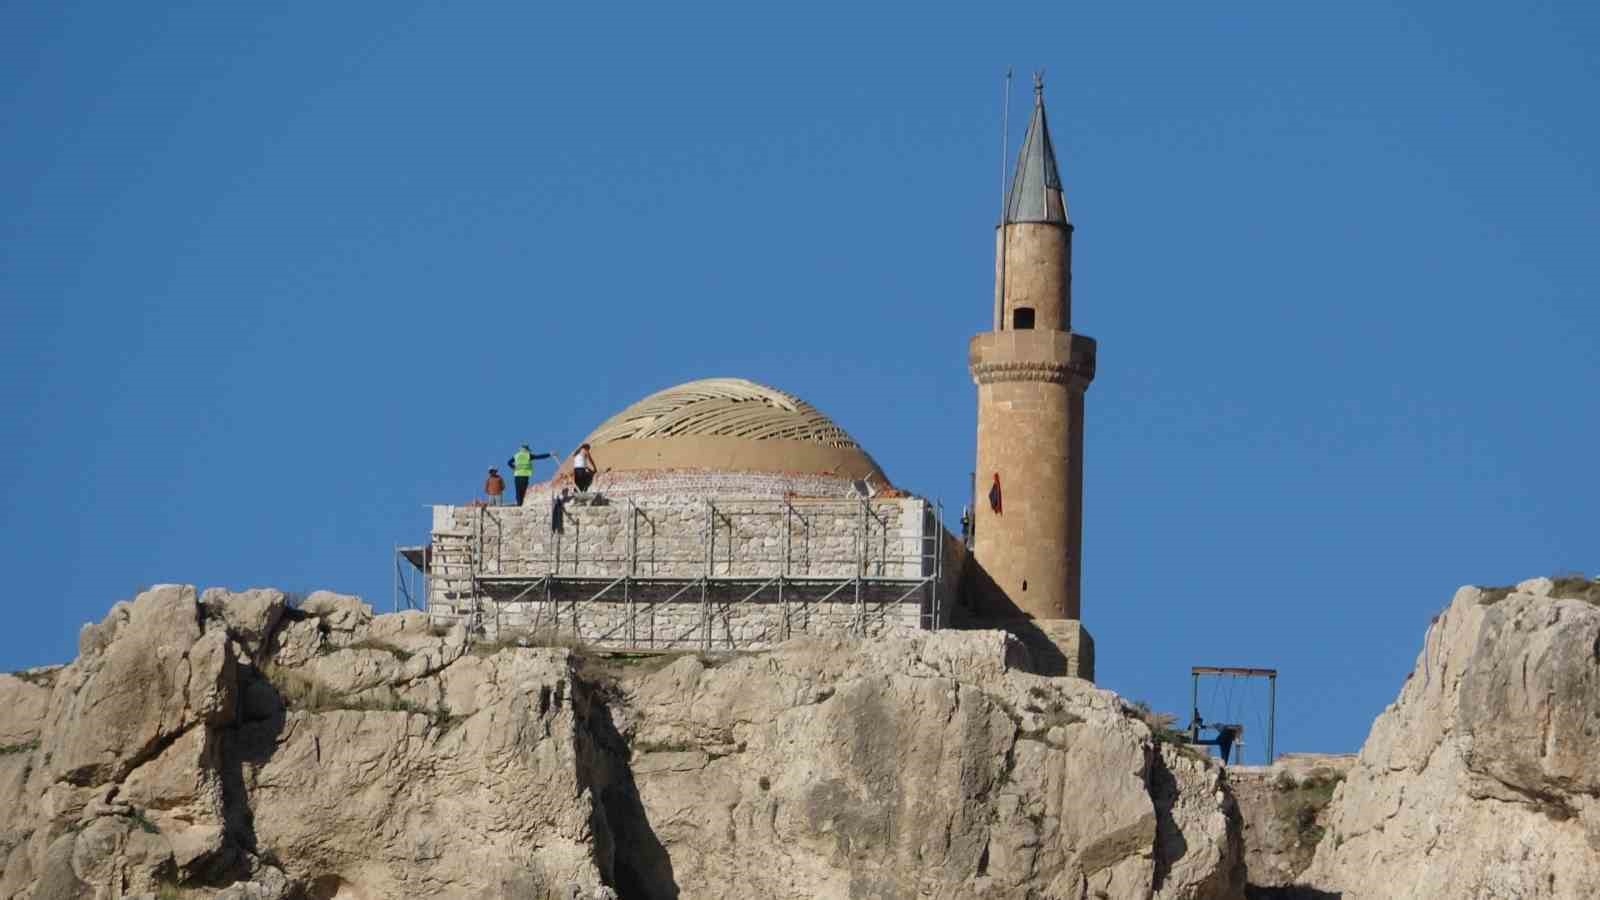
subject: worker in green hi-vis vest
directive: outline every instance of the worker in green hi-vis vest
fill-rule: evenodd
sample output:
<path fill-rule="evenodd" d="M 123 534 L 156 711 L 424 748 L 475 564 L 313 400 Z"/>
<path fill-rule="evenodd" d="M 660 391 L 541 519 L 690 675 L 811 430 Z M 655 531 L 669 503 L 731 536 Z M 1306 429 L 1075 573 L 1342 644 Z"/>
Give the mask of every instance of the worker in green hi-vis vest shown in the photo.
<path fill-rule="evenodd" d="M 535 460 L 552 458 L 552 453 L 533 453 L 530 449 L 528 444 L 524 442 L 506 463 L 513 468 L 516 504 L 521 506 L 533 471 L 533 464 Z"/>

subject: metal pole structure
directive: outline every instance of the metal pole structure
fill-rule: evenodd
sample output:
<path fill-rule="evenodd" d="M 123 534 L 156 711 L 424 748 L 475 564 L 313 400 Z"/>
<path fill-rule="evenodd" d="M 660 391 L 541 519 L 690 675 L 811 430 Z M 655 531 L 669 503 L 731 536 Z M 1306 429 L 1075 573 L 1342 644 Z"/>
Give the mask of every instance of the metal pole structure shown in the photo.
<path fill-rule="evenodd" d="M 1004 81 L 1002 130 L 1002 154 L 1000 160 L 1000 190 L 1001 206 L 998 226 L 1000 230 L 1001 244 L 999 267 L 999 283 L 997 287 L 994 315 L 994 331 L 1003 330 L 1003 318 L 1004 298 L 1006 290 L 1006 248 L 1008 236 L 1005 229 L 1007 192 L 1006 187 L 1007 159 L 1009 152 L 1009 99 L 1011 90 L 1012 68 L 1008 67 Z"/>
<path fill-rule="evenodd" d="M 858 500 L 860 512 L 858 519 L 857 543 L 856 552 L 857 573 L 858 577 L 866 572 L 867 542 L 867 509 L 865 500 Z"/>
<path fill-rule="evenodd" d="M 1191 742 L 1197 740 L 1199 727 L 1197 722 L 1198 708 L 1198 693 L 1199 673 L 1192 673 L 1191 709 L 1190 738 Z"/>
<path fill-rule="evenodd" d="M 936 513 L 933 532 L 935 543 L 934 551 L 935 557 L 933 591 L 933 630 L 938 631 L 942 626 L 940 611 L 941 600 L 940 589 L 942 580 L 943 554 L 943 517 L 941 500 L 936 506 Z"/>
<path fill-rule="evenodd" d="M 1267 743 L 1267 755 L 1266 764 L 1271 765 L 1275 759 L 1275 713 L 1276 673 L 1269 677 L 1269 709 Z"/>
<path fill-rule="evenodd" d="M 476 535 L 475 544 L 471 552 L 471 563 L 468 568 L 473 626 L 474 631 L 482 626 L 481 605 L 479 601 L 479 593 L 477 589 L 477 582 L 483 554 L 483 507 L 474 507 L 474 518 Z"/>
<path fill-rule="evenodd" d="M 702 578 L 701 601 L 702 629 L 702 648 L 705 652 L 709 652 L 711 648 L 711 621 L 709 603 L 709 577 Z"/>
<path fill-rule="evenodd" d="M 782 568 L 778 580 L 778 598 L 781 618 L 780 641 L 787 641 L 790 636 L 790 616 L 784 588 L 785 575 L 789 574 L 791 557 L 792 523 L 792 506 L 786 498 L 784 504 Z"/>
<path fill-rule="evenodd" d="M 636 616 L 631 591 L 631 580 L 637 569 L 637 508 L 634 500 L 629 497 L 629 524 L 628 529 L 629 539 L 627 573 L 624 582 L 624 594 L 628 620 L 628 640 L 630 649 L 637 647 L 636 632 Z"/>
<path fill-rule="evenodd" d="M 976 514 L 976 471 L 969 472 L 969 502 L 967 506 L 967 523 L 966 532 L 963 536 L 965 549 L 970 553 L 975 545 Z"/>
<path fill-rule="evenodd" d="M 711 628 L 709 602 L 709 581 L 714 568 L 714 552 L 715 506 L 709 498 L 706 502 L 707 516 L 706 523 L 707 527 L 706 556 L 706 571 L 702 581 L 701 599 L 702 649 L 708 653 L 710 649 Z"/>
<path fill-rule="evenodd" d="M 861 514 L 859 518 L 857 550 L 857 572 L 855 578 L 856 629 L 859 636 L 865 637 L 865 620 L 864 603 L 862 591 L 862 579 L 865 569 L 865 561 L 867 542 L 867 511 L 866 500 L 860 500 L 861 508 Z"/>
<path fill-rule="evenodd" d="M 878 575 L 883 575 L 888 572 L 890 548 L 888 531 L 887 516 L 879 523 L 881 527 L 880 556 L 878 563 Z"/>

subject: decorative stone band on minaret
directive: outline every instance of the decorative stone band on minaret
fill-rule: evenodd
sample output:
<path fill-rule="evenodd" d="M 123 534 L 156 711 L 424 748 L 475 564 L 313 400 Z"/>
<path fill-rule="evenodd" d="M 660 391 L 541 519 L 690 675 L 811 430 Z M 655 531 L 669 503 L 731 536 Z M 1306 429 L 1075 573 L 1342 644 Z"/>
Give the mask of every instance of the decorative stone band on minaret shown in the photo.
<path fill-rule="evenodd" d="M 968 364 L 975 383 L 981 386 L 994 383 L 1015 381 L 1038 382 L 1072 385 L 1082 392 L 1094 378 L 1095 342 L 1092 338 L 1067 332 L 1011 332 L 988 332 L 974 337 Z M 1029 346 L 1030 342 L 1042 343 L 1047 340 L 1053 347 Z"/>
<path fill-rule="evenodd" d="M 1045 118 L 1041 83 L 1035 79 L 1036 102 L 996 238 L 995 328 L 970 339 L 968 364 L 978 392 L 978 423 L 970 597 L 981 616 L 1023 638 L 1043 671 L 1093 679 L 1093 642 L 1080 620 L 1084 395 L 1096 372 L 1096 342 L 1071 330 L 1071 226 Z"/>
<path fill-rule="evenodd" d="M 1070 368 L 1054 364 L 1031 362 L 1006 362 L 984 363 L 974 363 L 970 368 L 976 384 L 983 385 L 1002 382 L 1027 381 L 1068 384 L 1078 380 Z"/>

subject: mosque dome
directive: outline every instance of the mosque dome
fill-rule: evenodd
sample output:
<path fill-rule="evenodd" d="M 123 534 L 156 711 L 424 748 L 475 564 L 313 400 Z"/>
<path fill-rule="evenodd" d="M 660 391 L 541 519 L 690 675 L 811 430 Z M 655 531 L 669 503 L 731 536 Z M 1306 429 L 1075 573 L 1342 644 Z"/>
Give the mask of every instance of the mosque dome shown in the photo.
<path fill-rule="evenodd" d="M 871 478 L 875 485 L 887 486 L 887 478 L 867 452 L 828 416 L 794 395 L 741 378 L 713 378 L 684 383 L 646 396 L 602 422 L 584 441 L 591 444 L 596 463 L 602 470 L 620 474 L 670 470 L 757 473 L 792 476 L 828 476 L 841 479 Z M 569 460 L 559 474 L 571 472 Z"/>

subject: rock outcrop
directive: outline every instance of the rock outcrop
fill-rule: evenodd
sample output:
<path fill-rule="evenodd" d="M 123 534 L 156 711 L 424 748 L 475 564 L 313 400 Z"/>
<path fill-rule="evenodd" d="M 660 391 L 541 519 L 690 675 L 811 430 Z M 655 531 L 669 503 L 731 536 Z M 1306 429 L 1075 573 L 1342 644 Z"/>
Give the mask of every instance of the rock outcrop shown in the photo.
<path fill-rule="evenodd" d="M 1397 701 L 1379 715 L 1353 769 L 1336 792 L 1313 863 L 1301 878 L 1302 896 L 1356 898 L 1587 898 L 1600 897 L 1600 606 L 1600 588 L 1574 579 L 1559 585 L 1542 577 L 1505 590 L 1463 588 L 1427 632 L 1424 648 Z"/>
<path fill-rule="evenodd" d="M 79 658 L 68 666 L 0 677 L 0 897 L 120 897 L 196 888 L 227 898 L 457 896 L 492 897 L 746 897 L 1241 898 L 1244 884 L 1238 814 L 1217 766 L 1156 738 L 1131 706 L 1086 682 L 1030 675 L 1011 666 L 1019 647 L 1000 632 L 946 632 L 883 642 L 795 641 L 763 654 L 587 657 L 568 648 L 472 644 L 460 627 L 438 633 L 419 612 L 376 617 L 359 599 L 319 592 L 292 607 L 278 591 L 224 592 L 160 585 L 83 629 Z"/>
<path fill-rule="evenodd" d="M 1215 764 L 1152 741 L 1151 732 L 1116 696 L 1082 681 L 1040 677 L 1003 669 L 1005 635 L 947 632 L 877 643 L 869 654 L 852 642 L 804 641 L 714 666 L 692 656 L 678 659 L 655 674 L 623 681 L 620 728 L 629 739 L 633 775 L 652 830 L 672 868 L 639 873 L 641 881 L 676 882 L 685 897 L 1238 897 L 1242 886 L 1236 817 Z"/>

